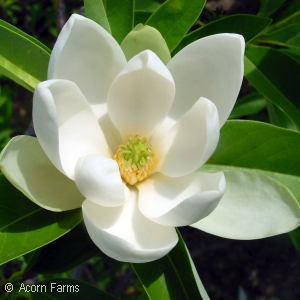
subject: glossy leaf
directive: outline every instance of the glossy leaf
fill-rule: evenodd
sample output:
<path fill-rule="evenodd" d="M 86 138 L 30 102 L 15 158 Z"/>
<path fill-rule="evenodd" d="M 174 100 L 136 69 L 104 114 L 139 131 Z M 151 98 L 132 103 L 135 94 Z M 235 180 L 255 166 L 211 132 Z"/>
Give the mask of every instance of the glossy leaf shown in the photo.
<path fill-rule="evenodd" d="M 293 24 L 285 27 L 283 27 L 278 30 L 267 35 L 267 38 L 270 40 L 278 41 L 284 43 L 288 43 L 287 41 L 298 35 L 300 31 L 300 24 Z M 295 47 L 297 45 L 296 43 Z"/>
<path fill-rule="evenodd" d="M 208 165 L 219 165 L 245 168 L 249 169 L 273 172 L 290 175 L 300 176 L 300 133 L 280 128 L 269 124 L 251 121 L 234 120 L 226 122 L 222 128 L 219 142 L 217 148 L 212 156 L 207 162 Z"/>
<path fill-rule="evenodd" d="M 297 128 L 296 126 L 286 114 L 282 111 L 279 108 L 268 101 L 267 104 L 267 109 L 270 121 L 270 123 L 274 125 L 292 130 L 297 130 Z"/>
<path fill-rule="evenodd" d="M 300 51 L 300 34 L 298 34 L 294 36 L 287 40 L 287 44 L 290 45 L 298 47 Z M 299 31 L 300 33 L 300 29 L 299 27 Z"/>
<path fill-rule="evenodd" d="M 294 245 L 298 252 L 300 252 L 300 227 L 298 227 L 298 228 L 294 230 L 289 233 L 291 239 Z"/>
<path fill-rule="evenodd" d="M 294 3 L 291 3 L 287 4 L 286 9 L 278 11 L 281 13 L 273 15 L 272 18 L 274 19 L 273 23 L 267 30 L 267 32 L 273 32 L 279 30 L 284 27 L 299 23 L 300 21 L 300 2 L 298 1 L 294 1 Z"/>
<path fill-rule="evenodd" d="M 160 4 L 156 2 L 158 1 L 152 0 L 135 0 L 135 10 L 138 11 L 138 10 L 141 11 L 151 12 L 151 13 L 158 9 L 160 6 Z"/>
<path fill-rule="evenodd" d="M 30 294 L 33 300 L 80 300 L 84 299 L 95 300 L 115 300 L 120 299 L 95 287 L 82 281 L 64 278 L 54 278 L 56 279 L 39 282 L 39 286 L 40 288 L 38 292 L 31 292 Z"/>
<path fill-rule="evenodd" d="M 134 26 L 138 25 L 139 24 L 145 24 L 152 14 L 151 12 L 143 11 L 135 11 L 134 18 Z"/>
<path fill-rule="evenodd" d="M 10 300 L 10 297 L 7 295 L 9 294 L 1 291 L 0 292 L 0 300 Z"/>
<path fill-rule="evenodd" d="M 260 45 L 273 46 L 280 52 L 284 53 L 291 57 L 298 62 L 299 62 L 300 50 L 300 34 L 298 34 L 300 31 L 300 26 L 296 25 L 292 25 L 277 31 L 272 34 L 268 35 L 262 39 L 258 39 L 256 42 L 260 44 Z"/>
<path fill-rule="evenodd" d="M 82 219 L 82 215 L 80 209 L 56 213 L 45 210 L 36 205 L 20 192 L 11 185 L 3 175 L 0 175 L 0 225 L 0 265 L 17 257 L 25 254 L 53 241 L 69 231 L 79 223 Z"/>
<path fill-rule="evenodd" d="M 39 82 L 47 79 L 47 70 L 50 57 L 50 50 L 44 45 L 32 37 L 26 34 L 20 30 L 0 19 L 0 38 L 1 42 L 0 53 L 0 73 L 1 73 L 32 92 Z"/>
<path fill-rule="evenodd" d="M 204 300 L 210 300 L 210 299 L 202 283 L 200 278 L 193 261 L 190 255 L 186 246 L 185 244 L 185 249 L 188 255 L 190 264 L 191 264 L 193 275 L 196 282 L 202 298 Z M 177 231 L 178 233 L 178 228 Z"/>
<path fill-rule="evenodd" d="M 39 47 L 43 49 L 44 49 L 44 51 L 50 55 L 51 54 L 51 50 L 44 44 L 30 35 L 26 33 L 14 26 L 8 23 L 3 20 L 0 19 L 0 25 L 8 29 L 21 36 L 30 41 L 34 44 L 35 44 Z"/>
<path fill-rule="evenodd" d="M 300 128 L 300 103 L 299 99 L 300 91 L 300 85 L 293 84 L 300 80 L 300 65 L 294 60 L 288 56 L 274 49 L 266 47 L 258 47 L 254 46 L 246 48 L 245 59 L 245 76 L 248 80 L 260 94 L 284 111 L 287 116 L 293 121 L 298 128 Z"/>
<path fill-rule="evenodd" d="M 22 86 L 26 89 L 32 92 L 34 91 L 35 87 L 39 82 L 38 80 L 37 80 L 26 72 L 24 72 L 21 68 L 17 67 L 11 63 L 6 59 L 4 57 L 0 56 L 0 72 L 4 75 L 18 84 Z"/>
<path fill-rule="evenodd" d="M 104 28 L 107 32 L 111 33 L 111 29 L 108 21 L 104 5 L 102 0 L 84 0 L 85 16 L 90 19 L 94 21 Z"/>
<path fill-rule="evenodd" d="M 205 4 L 206 0 L 192 0 L 188 1 L 182 0 L 168 0 L 157 9 L 148 20 L 146 24 L 155 28 L 161 33 L 163 37 L 166 41 L 169 48 L 170 52 L 172 52 L 182 39 L 199 16 Z"/>
<path fill-rule="evenodd" d="M 235 105 L 229 117 L 230 119 L 243 117 L 246 116 L 258 113 L 260 111 L 266 107 L 266 102 L 264 98 L 260 94 L 256 93 L 252 93 L 238 100 Z"/>
<path fill-rule="evenodd" d="M 300 7 L 300 2 L 298 1 L 286 1 L 278 11 L 272 15 L 272 20 L 273 18 L 275 24 L 286 19 L 287 19 L 292 16 L 296 14 L 294 13 L 299 13 Z M 271 1 L 273 0 L 269 0 Z"/>
<path fill-rule="evenodd" d="M 25 259 L 27 266 L 25 272 L 44 274 L 65 272 L 81 264 L 87 260 L 100 253 L 100 251 L 91 240 L 87 232 L 83 221 L 66 234 L 53 242 L 25 255 Z"/>
<path fill-rule="evenodd" d="M 181 300 L 188 299 L 194 300 L 201 299 L 209 299 L 201 283 L 200 279 L 194 276 L 195 269 L 190 259 L 189 253 L 179 232 L 177 231 L 180 240 L 173 250 L 161 259 L 149 263 L 137 264 L 132 264 L 133 267 L 145 290 L 150 300 L 162 299 L 166 300 L 170 299 L 174 300 L 175 299 Z M 201 289 L 202 296 L 200 293 Z"/>
<path fill-rule="evenodd" d="M 128 33 L 132 30 L 134 21 L 134 0 L 124 0 L 120 1 L 110 0 L 106 0 L 106 6 L 105 6 L 107 18 L 110 26 L 112 36 L 116 39 L 116 41 L 120 44 Z"/>
<path fill-rule="evenodd" d="M 246 42 L 249 42 L 251 40 L 262 31 L 271 23 L 271 19 L 267 18 L 258 17 L 249 15 L 234 15 L 232 16 L 224 17 L 218 20 L 212 22 L 186 35 L 180 43 L 172 53 L 174 55 L 189 44 L 199 39 L 210 35 L 222 33 L 235 33 L 240 34 L 244 36 Z"/>
<path fill-rule="evenodd" d="M 261 1 L 260 12 L 259 10 L 259 15 L 264 16 L 268 16 L 270 15 L 280 8 L 280 6 L 287 0 L 259 0 Z"/>
<path fill-rule="evenodd" d="M 193 226 L 208 232 L 225 237 L 241 239 L 254 238 L 260 238 L 292 230 L 298 226 L 300 221 L 300 155 L 300 133 L 276 127 L 268 124 L 250 121 L 227 121 L 221 130 L 220 140 L 216 150 L 202 170 L 212 172 L 225 171 L 227 186 L 224 198 L 220 203 L 215 212 Z"/>
<path fill-rule="evenodd" d="M 294 49 L 288 48 L 290 49 L 279 49 L 279 52 L 281 52 L 289 56 L 300 64 L 300 47 L 298 51 L 298 49 Z"/>

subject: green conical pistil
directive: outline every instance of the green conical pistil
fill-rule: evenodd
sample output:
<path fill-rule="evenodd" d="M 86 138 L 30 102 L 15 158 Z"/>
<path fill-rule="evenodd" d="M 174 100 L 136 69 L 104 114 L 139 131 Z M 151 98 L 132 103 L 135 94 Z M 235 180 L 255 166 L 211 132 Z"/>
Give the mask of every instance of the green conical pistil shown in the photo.
<path fill-rule="evenodd" d="M 154 155 L 152 148 L 152 147 L 147 145 L 147 140 L 136 135 L 137 136 L 129 136 L 128 138 L 128 142 L 125 144 L 119 146 L 120 152 L 119 150 L 118 156 L 119 158 L 124 160 L 126 161 L 128 165 L 132 166 L 134 165 L 139 168 L 144 166 L 149 163 L 149 162 L 152 158 Z"/>

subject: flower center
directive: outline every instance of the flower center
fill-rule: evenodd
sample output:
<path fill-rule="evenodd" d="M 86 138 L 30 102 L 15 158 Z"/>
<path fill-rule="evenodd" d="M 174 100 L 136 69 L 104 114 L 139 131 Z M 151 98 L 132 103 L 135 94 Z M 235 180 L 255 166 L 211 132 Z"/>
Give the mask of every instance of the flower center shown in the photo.
<path fill-rule="evenodd" d="M 128 184 L 133 185 L 137 182 L 141 181 L 147 177 L 151 174 L 151 170 L 153 159 L 154 154 L 151 146 L 147 146 L 147 140 L 137 135 L 133 136 L 131 134 L 128 138 L 128 143 L 120 145 L 118 150 L 114 156 L 114 158 L 117 162 L 119 166 L 120 172 L 122 177 Z"/>

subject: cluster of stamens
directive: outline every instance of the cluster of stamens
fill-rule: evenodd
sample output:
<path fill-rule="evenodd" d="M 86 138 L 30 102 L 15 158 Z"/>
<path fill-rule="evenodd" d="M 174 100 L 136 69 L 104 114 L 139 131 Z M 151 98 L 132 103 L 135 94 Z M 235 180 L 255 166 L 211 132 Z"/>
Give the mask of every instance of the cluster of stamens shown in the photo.
<path fill-rule="evenodd" d="M 120 145 L 118 150 L 114 156 L 114 158 L 117 162 L 119 166 L 121 176 L 128 184 L 133 185 L 139 181 L 141 181 L 147 177 L 151 174 L 151 169 L 153 161 L 154 154 L 151 146 L 147 146 L 147 140 L 137 135 L 133 136 L 131 134 L 128 138 L 128 143 Z"/>

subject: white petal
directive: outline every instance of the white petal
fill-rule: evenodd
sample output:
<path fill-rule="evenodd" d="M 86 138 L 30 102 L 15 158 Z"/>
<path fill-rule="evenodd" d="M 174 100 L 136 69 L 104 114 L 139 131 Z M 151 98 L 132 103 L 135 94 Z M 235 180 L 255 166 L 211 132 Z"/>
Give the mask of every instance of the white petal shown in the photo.
<path fill-rule="evenodd" d="M 84 198 L 77 188 L 74 182 L 58 171 L 48 158 L 39 144 L 38 139 L 26 136 L 17 136 L 10 141 L 1 154 L 1 171 L 11 183 L 31 200 L 38 205 L 46 209 L 53 211 L 63 211 L 78 208 L 82 205 Z"/>
<path fill-rule="evenodd" d="M 108 96 L 108 107 L 109 115 L 124 139 L 129 135 L 139 135 L 148 138 L 152 133 L 162 122 L 165 118 L 172 104 L 174 96 L 175 90 L 173 79 L 169 71 L 156 55 L 151 50 L 146 50 L 131 59 L 112 84 Z"/>
<path fill-rule="evenodd" d="M 201 97 L 186 114 L 161 138 L 161 135 L 157 136 L 154 134 L 152 138 L 149 140 L 149 144 L 152 145 L 155 155 L 155 165 L 153 169 L 153 172 L 159 171 L 165 175 L 172 177 L 177 177 L 186 175 L 196 170 L 211 156 L 217 145 L 219 138 L 219 122 L 217 109 L 213 103 L 207 99 Z"/>
<path fill-rule="evenodd" d="M 112 152 L 112 153 L 116 153 L 120 145 L 123 144 L 123 140 L 119 132 L 111 120 L 110 116 L 109 116 L 108 112 L 101 116 L 98 121 L 100 126 L 102 130 L 108 145 Z"/>
<path fill-rule="evenodd" d="M 116 161 L 99 155 L 89 155 L 80 158 L 77 163 L 75 169 L 75 181 L 78 188 L 85 197 L 97 204 L 107 207 L 115 207 L 124 204 L 129 198 L 130 193 L 127 187 L 122 181 L 120 174 L 118 165 Z"/>
<path fill-rule="evenodd" d="M 66 79 L 76 83 L 92 107 L 98 117 L 103 114 L 101 104 L 106 103 L 107 96 L 109 87 L 117 75 L 122 69 L 126 63 L 126 59 L 119 45 L 108 32 L 92 20 L 73 14 L 63 28 L 53 49 L 50 60 L 48 72 L 48 79 Z"/>
<path fill-rule="evenodd" d="M 196 222 L 210 214 L 217 206 L 224 193 L 226 185 L 225 178 L 223 173 L 205 173 L 195 172 L 180 178 L 171 178 L 158 173 L 152 175 L 136 187 L 139 189 L 139 210 L 149 219 L 160 224 L 168 226 L 182 226 L 189 225 Z"/>
<path fill-rule="evenodd" d="M 300 219 L 300 208 L 299 204 L 294 196 L 286 187 L 276 180 L 265 175 L 264 173 L 252 171 L 224 171 L 227 184 L 225 194 L 217 207 L 210 215 L 191 226 L 215 235 L 227 238 L 246 240 L 263 238 L 288 232 L 298 227 Z"/>
<path fill-rule="evenodd" d="M 89 154 L 98 154 L 110 157 L 111 153 L 104 136 L 94 115 L 88 103 L 79 89 L 74 83 L 66 80 L 51 80 L 40 83 L 37 87 L 34 94 L 33 109 L 33 120 L 36 133 L 40 143 L 45 152 L 52 162 L 59 170 L 72 179 L 74 178 L 74 167 L 79 157 Z"/>
<path fill-rule="evenodd" d="M 160 225 L 149 220 L 140 213 L 137 206 L 137 191 L 131 188 L 131 198 L 125 205 L 113 208 L 106 208 L 96 204 L 89 200 L 85 200 L 82 207 L 84 220 L 89 234 L 94 243 L 107 255 L 117 260 L 126 262 L 139 263 L 149 262 L 160 258 L 167 254 L 177 243 L 178 237 L 174 228 Z"/>
<path fill-rule="evenodd" d="M 221 126 L 225 123 L 234 105 L 238 95 L 242 81 L 244 68 L 243 63 L 243 57 L 245 44 L 244 39 L 241 35 L 233 34 L 218 34 L 203 38 L 190 44 L 174 56 L 167 66 L 175 80 L 176 92 L 174 103 L 169 114 L 171 118 L 178 120 L 185 112 L 189 110 L 200 97 L 205 97 L 211 100 L 217 106 Z"/>

